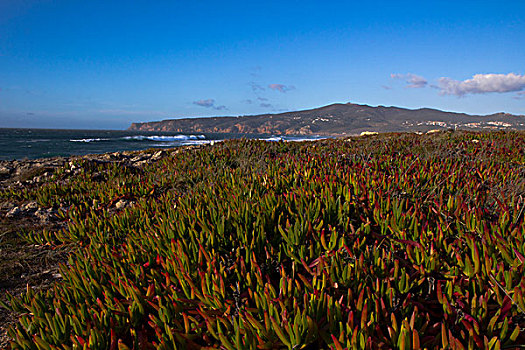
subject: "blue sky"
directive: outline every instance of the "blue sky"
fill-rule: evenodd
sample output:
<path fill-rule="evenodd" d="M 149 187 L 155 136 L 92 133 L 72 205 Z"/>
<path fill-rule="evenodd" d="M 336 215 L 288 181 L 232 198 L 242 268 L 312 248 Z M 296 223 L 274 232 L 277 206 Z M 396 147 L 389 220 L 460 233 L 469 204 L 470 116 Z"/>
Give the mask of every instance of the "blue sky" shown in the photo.
<path fill-rule="evenodd" d="M 312 108 L 336 102 L 345 102 L 413 108 L 426 107 L 476 114 L 487 114 L 501 111 L 525 115 L 525 1 L 334 1 L 330 2 L 312 1 L 54 1 L 2 0 L 0 4 L 0 127 L 89 128 L 124 129 L 132 122 L 198 116 L 255 114 Z"/>

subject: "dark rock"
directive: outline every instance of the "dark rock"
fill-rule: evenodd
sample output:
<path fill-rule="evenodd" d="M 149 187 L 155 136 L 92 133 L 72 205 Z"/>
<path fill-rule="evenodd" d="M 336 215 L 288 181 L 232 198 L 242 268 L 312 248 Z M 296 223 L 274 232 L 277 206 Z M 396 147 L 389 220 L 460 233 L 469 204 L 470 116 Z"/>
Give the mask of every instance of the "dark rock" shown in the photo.
<path fill-rule="evenodd" d="M 21 215 L 22 212 L 19 207 L 15 207 L 8 211 L 8 214 L 7 212 L 6 217 L 11 218 L 17 217 L 17 216 Z"/>

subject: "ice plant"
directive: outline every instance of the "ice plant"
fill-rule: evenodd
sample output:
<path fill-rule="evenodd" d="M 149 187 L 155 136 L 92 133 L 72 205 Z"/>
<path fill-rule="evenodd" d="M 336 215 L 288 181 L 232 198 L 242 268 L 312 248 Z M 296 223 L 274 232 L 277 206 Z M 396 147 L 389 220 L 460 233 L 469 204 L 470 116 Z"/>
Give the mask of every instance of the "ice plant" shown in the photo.
<path fill-rule="evenodd" d="M 13 349 L 145 349 L 198 348 L 251 349 L 309 348 L 498 349 L 525 343 L 525 178 L 525 135 L 521 133 L 477 133 L 458 132 L 428 135 L 398 134 L 303 143 L 273 143 L 239 140 L 177 153 L 140 171 L 80 161 L 82 173 L 64 186 L 53 182 L 21 194 L 4 191 L 2 196 L 36 200 L 45 206 L 69 205 L 62 218 L 69 225 L 63 231 L 29 235 L 34 242 L 67 243 L 78 246 L 62 269 L 63 280 L 46 292 L 35 292 L 29 287 L 23 295 L 9 298 L 9 307 L 23 314 L 10 332 Z M 135 201 L 135 206 L 116 210 L 115 203 L 122 198 Z M 93 172 L 104 172 L 107 181 L 93 181 Z"/>

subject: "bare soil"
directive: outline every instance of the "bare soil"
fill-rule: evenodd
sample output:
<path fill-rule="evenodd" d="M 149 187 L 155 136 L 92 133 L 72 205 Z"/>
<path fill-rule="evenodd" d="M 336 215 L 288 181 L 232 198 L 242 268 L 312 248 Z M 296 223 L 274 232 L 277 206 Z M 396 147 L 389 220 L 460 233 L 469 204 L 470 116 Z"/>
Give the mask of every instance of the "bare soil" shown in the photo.
<path fill-rule="evenodd" d="M 60 279 L 59 270 L 59 264 L 67 261 L 68 247 L 53 248 L 49 246 L 36 245 L 26 243 L 21 236 L 22 231 L 40 231 L 45 228 L 50 229 L 60 229 L 60 223 L 41 224 L 37 218 L 28 216 L 24 217 L 10 218 L 6 217 L 7 210 L 3 207 L 0 211 L 0 299 L 6 303 L 6 294 L 19 295 L 29 286 L 36 289 L 47 289 L 51 287 L 53 282 Z M 0 307 L 0 348 L 8 348 L 7 328 L 16 321 L 16 316 L 8 310 Z"/>
<path fill-rule="evenodd" d="M 53 231 L 61 230 L 66 224 L 53 215 L 43 211 L 47 216 L 39 216 L 38 210 L 46 208 L 39 208 L 36 202 L 21 202 L 0 197 L 0 301 L 6 302 L 8 293 L 12 295 L 19 295 L 29 287 L 38 290 L 46 290 L 52 287 L 53 283 L 61 279 L 59 268 L 60 264 L 66 263 L 71 247 L 30 244 L 24 239 L 24 235 L 30 232 L 38 233 L 44 230 Z M 0 189 L 12 188 L 19 192 L 28 187 L 37 188 L 46 174 L 52 173 L 56 168 L 63 166 L 69 158 L 51 158 L 47 159 L 18 161 L 0 161 Z M 9 340 L 7 333 L 9 327 L 15 323 L 18 315 L 0 306 L 0 349 L 9 348 Z M 16 207 L 22 210 L 16 215 L 7 214 Z M 32 205 L 30 209 L 25 206 Z"/>

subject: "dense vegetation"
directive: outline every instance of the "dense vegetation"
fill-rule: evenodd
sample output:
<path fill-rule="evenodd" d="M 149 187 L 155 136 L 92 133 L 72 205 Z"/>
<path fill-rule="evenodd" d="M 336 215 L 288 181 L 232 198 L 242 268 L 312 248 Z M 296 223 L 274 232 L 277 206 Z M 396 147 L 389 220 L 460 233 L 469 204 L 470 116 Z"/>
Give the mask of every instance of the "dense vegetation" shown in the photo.
<path fill-rule="evenodd" d="M 21 200 L 36 199 L 41 206 L 70 206 L 63 216 L 69 227 L 59 232 L 34 233 L 26 238 L 38 244 L 72 244 L 77 247 L 62 270 L 63 280 L 46 292 L 36 292 L 29 288 L 23 296 L 9 298 L 10 307 L 22 314 L 18 325 L 10 330 L 14 349 L 119 349 L 180 348 L 267 349 L 368 348 L 433 349 L 512 348 L 525 343 L 525 133 L 469 133 L 451 132 L 429 135 L 397 134 L 310 143 L 274 143 L 241 140 L 185 151 L 148 165 L 143 171 L 78 161 L 81 172 L 67 184 L 59 184 L 67 169 L 56 172 L 54 181 L 20 194 L 6 190 L 0 195 Z M 136 203 L 129 208 L 115 210 L 115 203 L 123 199 Z"/>

